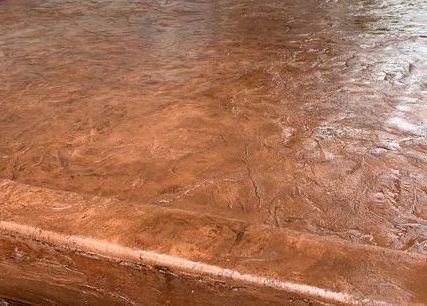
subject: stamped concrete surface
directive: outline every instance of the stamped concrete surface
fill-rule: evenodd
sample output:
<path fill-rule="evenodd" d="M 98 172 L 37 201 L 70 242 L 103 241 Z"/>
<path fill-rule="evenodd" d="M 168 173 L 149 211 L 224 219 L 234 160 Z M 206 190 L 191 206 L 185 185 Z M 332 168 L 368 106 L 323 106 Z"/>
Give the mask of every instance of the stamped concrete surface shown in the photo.
<path fill-rule="evenodd" d="M 188 304 L 192 286 L 200 285 L 197 303 L 280 303 L 369 303 L 426 304 L 427 206 L 427 6 L 424 0 L 371 0 L 355 1 L 303 0 L 226 0 L 157 1 L 103 0 L 0 0 L 0 196 L 1 264 L 6 272 L 0 275 L 0 299 L 44 304 L 42 297 L 54 303 L 75 304 L 83 295 L 92 303 L 102 304 L 107 296 L 118 303 Z M 78 284 L 63 277 L 55 278 L 50 271 L 68 271 L 73 262 L 80 277 Z M 169 277 L 180 280 L 170 286 L 166 282 L 149 292 L 137 292 L 143 282 L 154 284 Z M 122 274 L 128 285 L 98 281 L 96 269 L 105 269 L 105 280 Z M 162 261 L 168 272 L 154 268 Z"/>

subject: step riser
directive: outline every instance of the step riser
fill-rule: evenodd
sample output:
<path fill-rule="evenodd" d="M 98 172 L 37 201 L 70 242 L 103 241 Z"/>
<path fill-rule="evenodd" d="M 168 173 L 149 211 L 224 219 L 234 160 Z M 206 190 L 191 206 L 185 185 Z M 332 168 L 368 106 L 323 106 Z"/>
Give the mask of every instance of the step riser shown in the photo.
<path fill-rule="evenodd" d="M 215 279 L 183 273 L 164 266 L 147 265 L 140 261 L 120 260 L 56 246 L 8 235 L 3 233 L 0 237 L 0 295 L 9 299 L 18 300 L 34 305 L 58 304 L 63 305 L 75 305 L 85 303 L 89 305 L 169 305 L 245 305 L 282 305 L 288 303 L 298 305 L 304 305 L 310 303 L 318 304 L 316 301 L 294 294 L 267 288 L 262 288 L 232 281 L 225 282 L 219 278 Z M 217 297 L 213 303 L 212 296 Z"/>

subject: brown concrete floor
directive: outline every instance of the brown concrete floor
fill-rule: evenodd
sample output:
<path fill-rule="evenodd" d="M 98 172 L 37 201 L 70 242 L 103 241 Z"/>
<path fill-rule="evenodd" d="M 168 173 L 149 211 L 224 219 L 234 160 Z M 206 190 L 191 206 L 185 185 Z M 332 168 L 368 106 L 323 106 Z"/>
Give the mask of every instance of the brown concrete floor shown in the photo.
<path fill-rule="evenodd" d="M 427 242 L 426 97 L 426 8 L 421 1 L 391 1 L 387 6 L 381 1 L 350 2 L 304 1 L 141 1 L 82 1 L 78 3 L 68 1 L 2 0 L 0 15 L 0 108 L 0 176 L 29 184 L 204 212 L 322 235 L 332 235 L 352 241 L 426 253 Z"/>
<path fill-rule="evenodd" d="M 373 245 L 425 256 L 427 252 L 427 18 L 427 7 L 422 0 L 361 1 L 291 0 L 249 1 L 202 0 L 192 1 L 130 1 L 0 0 L 0 178 L 36 186 L 119 199 L 129 215 L 133 205 L 151 205 L 174 208 L 304 233 L 343 239 L 355 244 Z M 44 216 L 35 209 L 30 216 L 35 218 Z"/>

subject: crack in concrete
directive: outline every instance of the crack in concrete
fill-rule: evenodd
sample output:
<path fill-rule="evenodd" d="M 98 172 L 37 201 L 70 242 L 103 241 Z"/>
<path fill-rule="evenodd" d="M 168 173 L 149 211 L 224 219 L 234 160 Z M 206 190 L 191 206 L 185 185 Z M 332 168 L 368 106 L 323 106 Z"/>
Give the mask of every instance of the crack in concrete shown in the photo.
<path fill-rule="evenodd" d="M 260 208 L 262 205 L 262 200 L 260 194 L 259 189 L 254 179 L 251 168 L 249 165 L 248 158 L 249 160 L 249 151 L 247 143 L 245 146 L 245 156 L 241 158 L 242 163 L 245 165 L 248 177 L 251 182 L 254 192 L 254 194 L 257 199 L 258 204 L 258 208 Z"/>

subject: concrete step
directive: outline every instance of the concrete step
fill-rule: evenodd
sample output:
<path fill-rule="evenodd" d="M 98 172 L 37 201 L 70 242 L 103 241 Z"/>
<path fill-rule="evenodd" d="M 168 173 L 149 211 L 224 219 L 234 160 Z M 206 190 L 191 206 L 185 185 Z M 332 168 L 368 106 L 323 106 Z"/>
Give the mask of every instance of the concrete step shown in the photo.
<path fill-rule="evenodd" d="M 34 304 L 80 304 L 83 300 L 92 305 L 119 304 L 156 305 L 277 305 L 300 304 L 427 304 L 427 257 L 420 254 L 393 250 L 380 247 L 356 244 L 334 238 L 323 237 L 229 219 L 185 211 L 49 189 L 2 180 L 0 184 L 0 269 L 0 296 Z"/>

